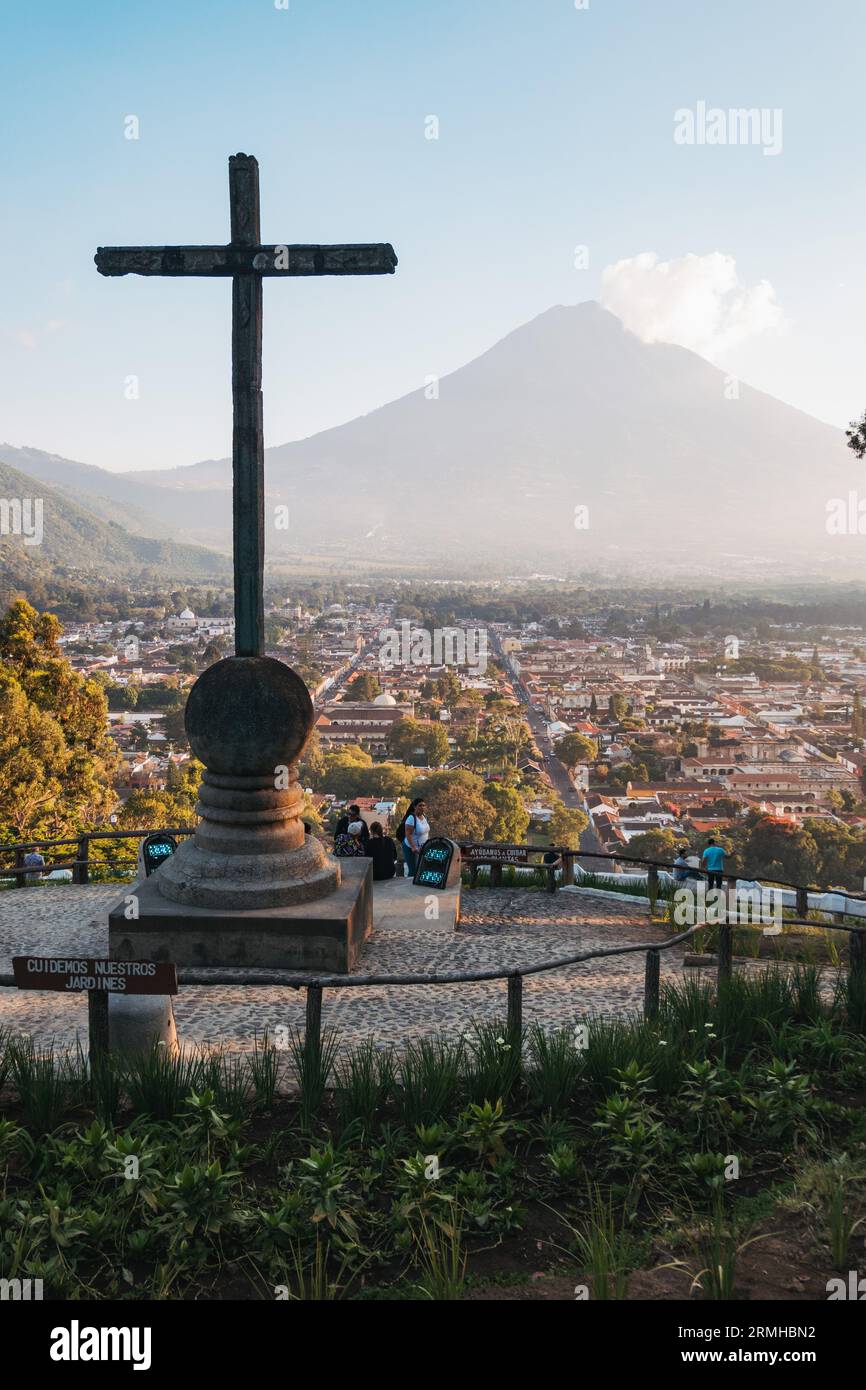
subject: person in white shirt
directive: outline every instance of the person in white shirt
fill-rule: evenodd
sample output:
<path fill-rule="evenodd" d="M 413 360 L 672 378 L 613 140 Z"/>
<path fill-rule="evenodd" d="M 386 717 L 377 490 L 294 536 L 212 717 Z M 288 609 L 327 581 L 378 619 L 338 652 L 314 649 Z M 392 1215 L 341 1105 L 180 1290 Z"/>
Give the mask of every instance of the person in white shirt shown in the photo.
<path fill-rule="evenodd" d="M 414 802 L 406 816 L 403 827 L 403 850 L 409 876 L 414 877 L 420 852 L 429 837 L 430 831 L 429 822 L 426 817 L 426 804 L 422 798 Z"/>

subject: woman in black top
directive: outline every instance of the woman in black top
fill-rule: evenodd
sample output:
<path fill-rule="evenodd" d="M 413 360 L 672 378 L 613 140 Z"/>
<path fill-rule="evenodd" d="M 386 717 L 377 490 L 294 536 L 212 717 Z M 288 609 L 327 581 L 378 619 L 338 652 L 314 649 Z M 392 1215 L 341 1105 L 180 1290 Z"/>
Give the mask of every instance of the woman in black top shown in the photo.
<path fill-rule="evenodd" d="M 397 852 L 393 839 L 389 836 L 384 835 L 381 823 L 375 821 L 370 828 L 370 836 L 366 846 L 366 854 L 373 859 L 373 879 L 379 881 L 394 878 L 396 871 Z"/>

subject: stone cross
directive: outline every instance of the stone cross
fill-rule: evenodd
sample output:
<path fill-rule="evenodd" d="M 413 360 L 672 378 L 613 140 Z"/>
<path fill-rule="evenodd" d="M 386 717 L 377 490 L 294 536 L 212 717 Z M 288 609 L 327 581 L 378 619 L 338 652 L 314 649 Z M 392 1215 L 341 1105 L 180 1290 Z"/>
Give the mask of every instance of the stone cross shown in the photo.
<path fill-rule="evenodd" d="M 223 246 L 101 247 L 94 258 L 98 271 L 105 276 L 134 275 L 232 277 L 233 533 L 235 648 L 237 657 L 262 656 L 264 647 L 263 577 L 264 557 L 264 453 L 261 379 L 262 371 L 262 277 L 271 276 L 365 275 L 393 273 L 398 261 L 391 244 L 303 245 L 261 245 L 260 236 L 259 170 L 256 158 L 240 153 L 229 158 L 231 242 Z"/>

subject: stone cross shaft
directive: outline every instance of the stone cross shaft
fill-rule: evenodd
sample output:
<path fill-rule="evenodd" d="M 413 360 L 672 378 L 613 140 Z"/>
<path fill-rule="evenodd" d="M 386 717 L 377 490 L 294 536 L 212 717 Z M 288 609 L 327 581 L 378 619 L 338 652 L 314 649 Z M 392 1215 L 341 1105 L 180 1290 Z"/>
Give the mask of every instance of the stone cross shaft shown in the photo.
<path fill-rule="evenodd" d="M 264 558 L 264 452 L 262 392 L 262 279 L 266 276 L 374 275 L 394 273 L 398 260 L 390 243 L 331 245 L 261 244 L 258 162 L 254 157 L 240 153 L 229 158 L 231 242 L 223 246 L 100 247 L 94 261 L 102 275 L 228 277 L 232 278 L 233 534 L 235 649 L 237 657 L 262 656 L 264 649 L 263 578 Z"/>

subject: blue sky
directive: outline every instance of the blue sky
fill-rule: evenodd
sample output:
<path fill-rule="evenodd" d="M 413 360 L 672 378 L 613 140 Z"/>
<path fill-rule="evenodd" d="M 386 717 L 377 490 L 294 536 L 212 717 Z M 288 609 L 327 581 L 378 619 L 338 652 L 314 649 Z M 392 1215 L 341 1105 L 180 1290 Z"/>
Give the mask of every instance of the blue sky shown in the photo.
<path fill-rule="evenodd" d="M 163 467 L 226 454 L 230 450 L 229 283 L 99 277 L 91 260 L 97 245 L 228 241 L 227 155 L 244 149 L 261 164 L 263 237 L 267 242 L 392 240 L 401 261 L 395 277 L 265 283 L 265 415 L 267 443 L 275 445 L 351 418 L 455 368 L 549 305 L 600 297 L 604 267 L 649 252 L 679 267 L 684 257 L 731 256 L 744 292 L 768 280 L 780 323 L 749 335 L 749 304 L 714 358 L 729 371 L 837 425 L 866 408 L 866 291 L 863 278 L 864 194 L 861 171 L 866 119 L 857 70 L 866 32 L 866 6 L 843 0 L 734 0 L 708 7 L 689 0 L 591 0 L 583 11 L 570 0 L 293 0 L 285 11 L 268 0 L 41 0 L 40 4 L 5 6 L 0 28 L 4 210 L 0 225 L 0 438 L 115 468 Z M 784 142 L 775 158 L 756 146 L 679 146 L 673 141 L 674 112 L 703 101 L 711 106 L 782 109 Z M 575 269 L 574 247 L 588 247 L 589 268 Z M 140 139 L 123 138 L 130 114 L 140 121 Z M 425 119 L 438 116 L 439 140 L 425 139 Z M 138 377 L 139 399 L 124 395 L 129 376 Z"/>

